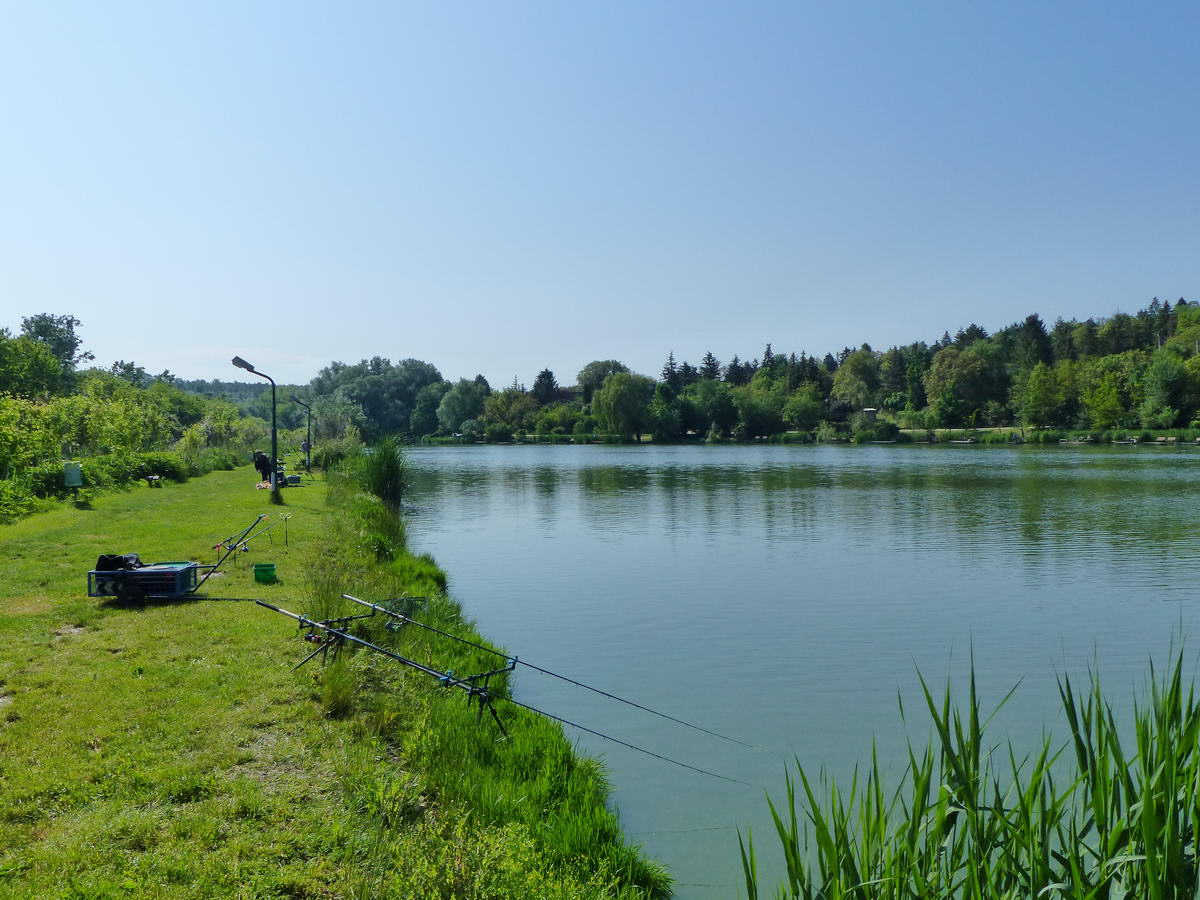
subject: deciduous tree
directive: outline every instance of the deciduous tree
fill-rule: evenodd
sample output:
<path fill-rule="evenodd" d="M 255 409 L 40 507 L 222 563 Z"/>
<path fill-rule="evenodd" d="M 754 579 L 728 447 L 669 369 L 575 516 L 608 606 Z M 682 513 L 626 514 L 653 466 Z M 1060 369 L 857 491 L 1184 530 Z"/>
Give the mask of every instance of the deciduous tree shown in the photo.
<path fill-rule="evenodd" d="M 626 373 L 630 371 L 628 367 L 619 361 L 610 359 L 593 361 L 584 366 L 577 375 L 577 384 L 582 393 L 584 402 L 591 402 L 595 391 L 602 385 L 609 376 L 618 373 Z"/>
<path fill-rule="evenodd" d="M 627 437 L 632 436 L 639 440 L 650 424 L 649 405 L 654 393 L 655 384 L 650 378 L 626 372 L 619 372 L 609 376 L 593 396 L 592 411 L 602 432 Z"/>

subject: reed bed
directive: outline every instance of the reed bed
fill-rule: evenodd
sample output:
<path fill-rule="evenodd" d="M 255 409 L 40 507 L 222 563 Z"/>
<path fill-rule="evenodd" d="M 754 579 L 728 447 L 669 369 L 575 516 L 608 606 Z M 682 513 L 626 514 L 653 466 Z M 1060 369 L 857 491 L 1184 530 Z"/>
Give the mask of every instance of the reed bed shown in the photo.
<path fill-rule="evenodd" d="M 1200 712 L 1192 683 L 1184 680 L 1183 652 L 1176 652 L 1165 673 L 1152 670 L 1148 696 L 1134 706 L 1132 728 L 1120 729 L 1096 675 L 1082 689 L 1063 676 L 1058 686 L 1070 739 L 1058 746 L 1048 737 L 1032 752 L 1020 753 L 1010 744 L 989 746 L 972 671 L 965 709 L 953 704 L 949 686 L 939 698 L 921 681 L 935 736 L 923 749 L 908 748 L 908 764 L 898 789 L 887 788 L 874 752 L 864 776 L 856 772 L 848 786 L 820 777 L 811 779 L 797 761 L 796 776 L 786 778 L 786 803 L 781 807 L 768 800 L 786 863 L 786 879 L 775 896 L 808 900 L 900 900 L 904 898 L 1071 898 L 1075 900 L 1174 900 L 1197 897 L 1200 886 L 1196 840 L 1200 824 L 1200 764 L 1197 752 Z M 755 842 L 739 837 L 747 896 L 756 900 L 760 891 Z"/>
<path fill-rule="evenodd" d="M 351 470 L 364 491 L 377 497 L 385 503 L 391 511 L 398 514 L 402 500 L 409 484 L 410 477 L 404 453 L 403 443 L 396 437 L 385 437 L 372 446 L 369 451 L 359 455 Z"/>

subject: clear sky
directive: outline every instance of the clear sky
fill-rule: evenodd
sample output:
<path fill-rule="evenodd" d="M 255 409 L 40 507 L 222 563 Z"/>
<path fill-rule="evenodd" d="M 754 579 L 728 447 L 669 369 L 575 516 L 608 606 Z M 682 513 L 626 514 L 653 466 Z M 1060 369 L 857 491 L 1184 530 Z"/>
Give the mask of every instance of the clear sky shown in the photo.
<path fill-rule="evenodd" d="M 764 346 L 819 354 L 867 341 L 877 348 L 940 336 L 976 320 L 991 331 L 1037 310 L 1048 320 L 1135 310 L 1152 298 L 1200 297 L 1200 3 L 1012 2 L 607 2 L 4 4 L 0 32 L 0 327 L 40 311 L 81 318 L 84 343 L 104 366 L 119 358 L 187 377 L 245 379 L 228 361 L 238 353 L 281 381 L 305 382 L 330 360 L 415 357 L 433 362 L 450 379 L 482 372 L 497 387 L 550 367 L 564 384 L 589 360 L 612 357 L 656 375 L 668 351 L 695 364 L 703 353 L 757 357 Z"/>

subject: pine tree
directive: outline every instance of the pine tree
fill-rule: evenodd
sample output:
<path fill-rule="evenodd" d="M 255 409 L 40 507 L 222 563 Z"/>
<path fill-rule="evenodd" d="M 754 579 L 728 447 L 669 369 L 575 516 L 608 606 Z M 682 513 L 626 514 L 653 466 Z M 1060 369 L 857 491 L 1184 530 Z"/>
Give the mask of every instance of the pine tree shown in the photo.
<path fill-rule="evenodd" d="M 773 370 L 775 362 L 775 356 L 772 350 L 771 343 L 767 343 L 764 352 L 761 363 L 761 368 L 769 374 L 773 374 Z"/>
<path fill-rule="evenodd" d="M 728 383 L 735 386 L 743 384 L 748 380 L 745 374 L 744 369 L 737 356 L 735 355 L 725 369 L 725 375 L 724 380 Z"/>
<path fill-rule="evenodd" d="M 663 367 L 661 374 L 661 379 L 673 392 L 677 393 L 681 387 L 681 383 L 677 366 L 674 357 L 672 350 L 668 356 L 667 360 Z"/>
<path fill-rule="evenodd" d="M 558 385 L 552 371 L 547 368 L 538 373 L 533 384 L 531 392 L 535 400 L 542 405 L 550 403 L 558 398 Z"/>
<path fill-rule="evenodd" d="M 701 378 L 707 380 L 719 380 L 721 377 L 721 367 L 719 362 L 715 356 L 710 352 L 706 352 L 703 357 L 699 372 Z"/>

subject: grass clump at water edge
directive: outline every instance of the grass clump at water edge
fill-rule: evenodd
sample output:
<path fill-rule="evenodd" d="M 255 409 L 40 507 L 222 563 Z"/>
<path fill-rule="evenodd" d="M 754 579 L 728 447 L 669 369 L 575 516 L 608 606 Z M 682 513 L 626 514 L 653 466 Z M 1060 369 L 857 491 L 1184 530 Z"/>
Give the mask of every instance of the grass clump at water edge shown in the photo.
<path fill-rule="evenodd" d="M 1082 691 L 1066 676 L 1058 682 L 1062 708 L 1071 740 L 1057 748 L 1048 736 L 1034 753 L 1021 755 L 1009 744 L 1004 751 L 988 747 L 972 670 L 966 711 L 953 706 L 948 686 L 939 703 L 922 678 L 922 687 L 934 730 L 934 742 L 917 752 L 910 743 L 905 781 L 893 792 L 885 786 L 874 754 L 864 779 L 855 774 L 848 787 L 823 778 L 812 780 L 797 761 L 797 779 L 786 777 L 786 804 L 781 809 L 768 800 L 786 863 L 786 879 L 777 896 L 813 900 L 919 900 L 926 898 L 1059 898 L 1179 900 L 1196 897 L 1200 879 L 1196 840 L 1200 829 L 1200 708 L 1191 685 L 1185 690 L 1181 650 L 1163 676 L 1151 669 L 1150 697 L 1133 711 L 1133 745 L 1127 749 L 1097 676 Z M 739 837 L 747 895 L 754 900 L 760 895 L 754 841 Z M 805 807 L 802 820 L 797 816 L 797 786 Z"/>

